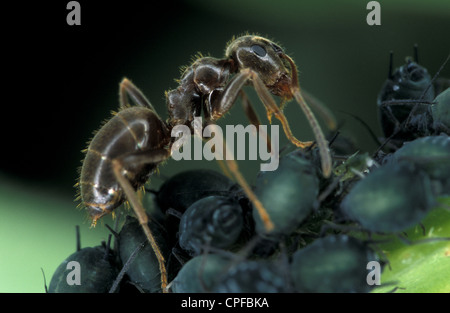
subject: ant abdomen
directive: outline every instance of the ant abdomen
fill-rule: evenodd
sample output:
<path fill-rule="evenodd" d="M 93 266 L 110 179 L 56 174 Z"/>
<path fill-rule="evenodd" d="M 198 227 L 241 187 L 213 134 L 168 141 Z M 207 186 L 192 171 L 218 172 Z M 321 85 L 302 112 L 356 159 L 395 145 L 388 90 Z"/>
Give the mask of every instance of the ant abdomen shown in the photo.
<path fill-rule="evenodd" d="M 83 203 L 86 207 L 94 222 L 102 216 L 111 212 L 125 200 L 123 191 L 115 175 L 113 167 L 113 160 L 119 161 L 123 168 L 123 174 L 130 182 L 132 186 L 136 189 L 143 185 L 156 167 L 157 163 L 136 162 L 136 159 L 151 150 L 163 148 L 167 143 L 166 126 L 152 110 L 144 107 L 135 106 L 121 110 L 112 117 L 95 135 L 88 147 L 81 171 L 80 182 L 80 194 Z"/>

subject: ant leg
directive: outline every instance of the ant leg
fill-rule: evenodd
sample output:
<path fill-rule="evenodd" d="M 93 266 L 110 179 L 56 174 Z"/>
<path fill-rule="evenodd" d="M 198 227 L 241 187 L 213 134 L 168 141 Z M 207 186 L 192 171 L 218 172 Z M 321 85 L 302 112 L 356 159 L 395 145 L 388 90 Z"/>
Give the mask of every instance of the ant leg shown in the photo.
<path fill-rule="evenodd" d="M 253 84 L 259 97 L 266 108 L 268 121 L 271 122 L 272 113 L 281 122 L 284 131 L 288 139 L 296 146 L 302 148 L 306 148 L 312 145 L 314 142 L 302 142 L 297 139 L 293 135 L 286 118 L 282 111 L 278 107 L 276 103 L 257 74 L 249 69 L 245 69 L 236 75 L 223 92 L 219 103 L 213 104 L 213 106 L 211 114 L 212 120 L 216 120 L 229 110 L 234 103 L 236 98 L 243 86 L 248 80 L 253 79 Z M 259 79 L 260 84 L 254 82 Z"/>
<path fill-rule="evenodd" d="M 267 151 L 271 153 L 271 147 L 272 147 L 270 138 L 267 135 L 260 127 L 261 123 L 249 99 L 245 92 L 241 89 L 239 93 L 239 95 L 242 101 L 242 103 L 244 107 L 244 111 L 250 123 L 256 126 L 261 134 L 263 135 L 267 144 Z"/>
<path fill-rule="evenodd" d="M 258 212 L 264 224 L 267 231 L 269 232 L 274 229 L 274 225 L 269 216 L 263 205 L 255 194 L 250 186 L 239 170 L 237 162 L 234 160 L 233 156 L 228 155 L 230 150 L 222 135 L 222 141 L 224 144 L 225 158 L 225 162 L 228 168 L 235 178 L 238 183 L 243 189 L 245 193 L 249 199 L 253 204 L 255 208 Z M 220 136 L 221 132 L 216 124 L 210 124 L 209 126 L 213 128 L 211 132 L 214 132 L 215 136 Z M 216 159 L 220 159 L 221 156 L 216 156 Z"/>
<path fill-rule="evenodd" d="M 324 177 L 328 177 L 331 175 L 332 165 L 331 156 L 329 150 L 328 144 L 318 122 L 317 121 L 313 113 L 309 107 L 304 99 L 299 87 L 297 71 L 294 61 L 288 56 L 284 54 L 284 58 L 290 63 L 292 71 L 292 83 L 290 87 L 292 94 L 300 106 L 308 121 L 312 129 L 315 136 L 321 158 L 322 169 Z M 262 84 L 262 82 L 259 78 L 258 84 Z"/>
<path fill-rule="evenodd" d="M 142 228 L 158 260 L 161 277 L 161 287 L 163 292 L 166 292 L 167 282 L 167 272 L 165 266 L 165 261 L 160 249 L 148 225 L 148 217 L 131 184 L 126 178 L 123 173 L 124 172 L 123 161 L 120 159 L 113 159 L 112 164 L 113 170 L 116 178 L 123 190 L 128 200 L 131 204 Z M 127 160 L 132 158 L 136 162 L 141 164 L 148 163 L 160 163 L 168 157 L 168 151 L 162 149 L 154 151 L 156 152 L 152 154 L 147 153 L 147 155 L 142 154 L 127 156 Z"/>
<path fill-rule="evenodd" d="M 304 99 L 308 101 L 306 102 L 313 105 L 312 106 L 315 110 L 321 117 L 324 121 L 330 130 L 336 130 L 337 128 L 337 123 L 336 119 L 331 111 L 319 100 L 311 94 L 307 92 L 303 89 L 302 92 Z"/>
<path fill-rule="evenodd" d="M 139 106 L 148 108 L 154 112 L 157 116 L 155 109 L 150 102 L 144 95 L 131 81 L 126 78 L 124 78 L 121 82 L 119 86 L 119 100 L 121 109 L 129 108 L 130 106 L 128 99 L 128 95 L 132 99 L 135 104 Z"/>

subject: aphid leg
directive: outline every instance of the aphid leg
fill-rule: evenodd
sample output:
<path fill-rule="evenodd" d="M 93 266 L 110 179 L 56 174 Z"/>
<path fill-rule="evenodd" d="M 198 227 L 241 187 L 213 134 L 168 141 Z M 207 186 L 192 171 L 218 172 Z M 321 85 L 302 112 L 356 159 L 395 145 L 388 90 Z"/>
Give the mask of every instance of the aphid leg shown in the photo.
<path fill-rule="evenodd" d="M 128 200 L 131 204 L 142 228 L 158 260 L 161 277 L 161 288 L 165 293 L 167 284 L 167 272 L 165 266 L 165 260 L 153 235 L 148 225 L 148 217 L 133 188 L 129 181 L 125 178 L 124 174 L 125 170 L 122 164 L 123 161 L 118 159 L 111 160 L 115 176 L 122 188 Z M 128 164 L 141 164 L 158 163 L 164 160 L 168 157 L 168 151 L 161 148 L 160 150 L 156 150 L 151 153 L 147 152 L 140 154 L 131 155 L 126 157 L 127 161 L 133 160 L 132 163 L 125 162 Z"/>

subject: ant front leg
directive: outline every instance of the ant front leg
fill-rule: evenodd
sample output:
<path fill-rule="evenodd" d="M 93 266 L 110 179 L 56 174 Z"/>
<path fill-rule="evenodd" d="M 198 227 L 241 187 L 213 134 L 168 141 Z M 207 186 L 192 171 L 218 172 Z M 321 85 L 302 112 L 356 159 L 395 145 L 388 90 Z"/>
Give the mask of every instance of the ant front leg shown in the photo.
<path fill-rule="evenodd" d="M 271 219 L 263 205 L 255 194 L 252 189 L 243 176 L 238 167 L 238 165 L 233 156 L 229 155 L 230 150 L 222 135 L 221 141 L 222 140 L 224 146 L 225 156 L 224 155 L 225 162 L 229 170 L 235 178 L 239 185 L 243 188 L 244 192 L 255 207 L 259 214 L 264 224 L 267 231 L 269 232 L 273 230 L 274 225 Z M 218 129 L 216 124 L 213 123 L 209 125 L 212 129 L 212 131 L 216 136 L 220 136 L 223 133 Z M 216 160 L 220 160 L 223 156 L 216 152 Z"/>
<path fill-rule="evenodd" d="M 244 85 L 251 79 L 258 95 L 260 99 L 263 103 L 267 112 L 267 117 L 270 123 L 273 113 L 281 123 L 284 131 L 288 139 L 296 146 L 302 148 L 306 148 L 312 145 L 313 141 L 305 142 L 300 141 L 293 135 L 286 118 L 284 114 L 280 109 L 259 77 L 257 73 L 248 68 L 240 71 L 229 84 L 223 92 L 219 102 L 212 104 L 211 118 L 215 120 L 219 118 L 231 108 Z"/>
<path fill-rule="evenodd" d="M 128 179 L 125 177 L 126 171 L 124 164 L 133 164 L 133 166 L 148 164 L 157 164 L 168 158 L 169 152 L 164 149 L 156 149 L 150 152 L 146 151 L 129 155 L 123 158 L 112 160 L 112 165 L 115 176 L 126 196 L 126 197 L 131 204 L 142 228 L 157 258 L 161 275 L 161 287 L 163 292 L 166 292 L 167 282 L 168 282 L 167 273 L 165 266 L 165 260 L 153 235 L 148 225 L 149 220 L 145 210 L 142 205 L 137 196 L 134 189 Z"/>
<path fill-rule="evenodd" d="M 306 142 L 300 141 L 293 135 L 286 118 L 284 114 L 277 105 L 272 96 L 257 73 L 249 68 L 242 70 L 237 74 L 224 91 L 219 103 L 214 106 L 211 114 L 212 118 L 220 117 L 231 107 L 241 89 L 247 81 L 251 80 L 256 91 L 260 99 L 263 103 L 267 112 L 267 116 L 270 122 L 273 114 L 281 122 L 284 131 L 288 139 L 295 145 L 300 148 L 305 148 L 309 147 L 314 143 L 310 141 Z M 323 133 L 314 115 L 301 94 L 296 80 L 291 87 L 292 96 L 296 99 L 307 118 L 314 133 L 321 157 L 322 169 L 324 177 L 329 177 L 331 174 L 332 164 L 327 142 Z"/>
<path fill-rule="evenodd" d="M 271 141 L 266 132 L 265 132 L 259 127 L 261 123 L 248 97 L 242 88 L 239 93 L 240 98 L 241 98 L 244 109 L 244 111 L 250 123 L 256 126 L 261 134 L 265 137 L 265 140 L 267 144 L 267 151 L 270 152 L 272 151 L 271 147 L 272 147 Z"/>

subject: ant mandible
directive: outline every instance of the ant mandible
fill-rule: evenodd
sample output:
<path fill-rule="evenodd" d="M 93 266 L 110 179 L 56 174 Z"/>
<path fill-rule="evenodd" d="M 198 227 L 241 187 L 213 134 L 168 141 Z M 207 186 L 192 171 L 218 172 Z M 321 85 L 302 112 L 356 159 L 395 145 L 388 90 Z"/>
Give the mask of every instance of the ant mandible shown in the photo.
<path fill-rule="evenodd" d="M 157 166 L 171 155 L 171 148 L 175 138 L 171 138 L 171 130 L 177 125 L 185 125 L 195 132 L 194 118 L 203 115 L 206 123 L 211 124 L 229 111 L 238 96 L 243 98 L 244 109 L 251 123 L 257 126 L 261 124 L 242 88 L 247 83 L 252 83 L 267 112 L 269 122 L 273 114 L 280 121 L 288 139 L 299 148 L 311 147 L 312 142 L 301 142 L 294 137 L 285 116 L 270 94 L 281 97 L 283 102 L 295 98 L 305 114 L 314 132 L 321 158 L 323 174 L 327 178 L 331 172 L 331 158 L 329 154 L 327 143 L 316 119 L 304 100 L 299 87 L 296 67 L 293 61 L 278 45 L 263 37 L 252 35 L 246 35 L 233 39 L 227 47 L 224 59 L 205 57 L 199 58 L 183 72 L 178 88 L 165 93 L 170 118 L 165 122 L 161 119 L 152 105 L 135 85 L 125 78 L 120 83 L 119 93 L 120 109 L 95 135 L 86 150 L 86 155 L 81 170 L 79 185 L 82 203 L 87 209 L 95 224 L 99 218 L 111 212 L 126 200 L 130 202 L 149 241 L 158 259 L 161 273 L 161 287 L 165 292 L 167 284 L 167 275 L 162 254 L 148 226 L 148 218 L 143 207 L 135 193 L 137 189 L 143 186 Z M 268 231 L 272 229 L 273 225 L 267 213 L 241 174 L 234 160 L 226 160 L 226 164 L 258 211 Z M 135 104 L 131 106 L 128 101 L 130 97 Z"/>

